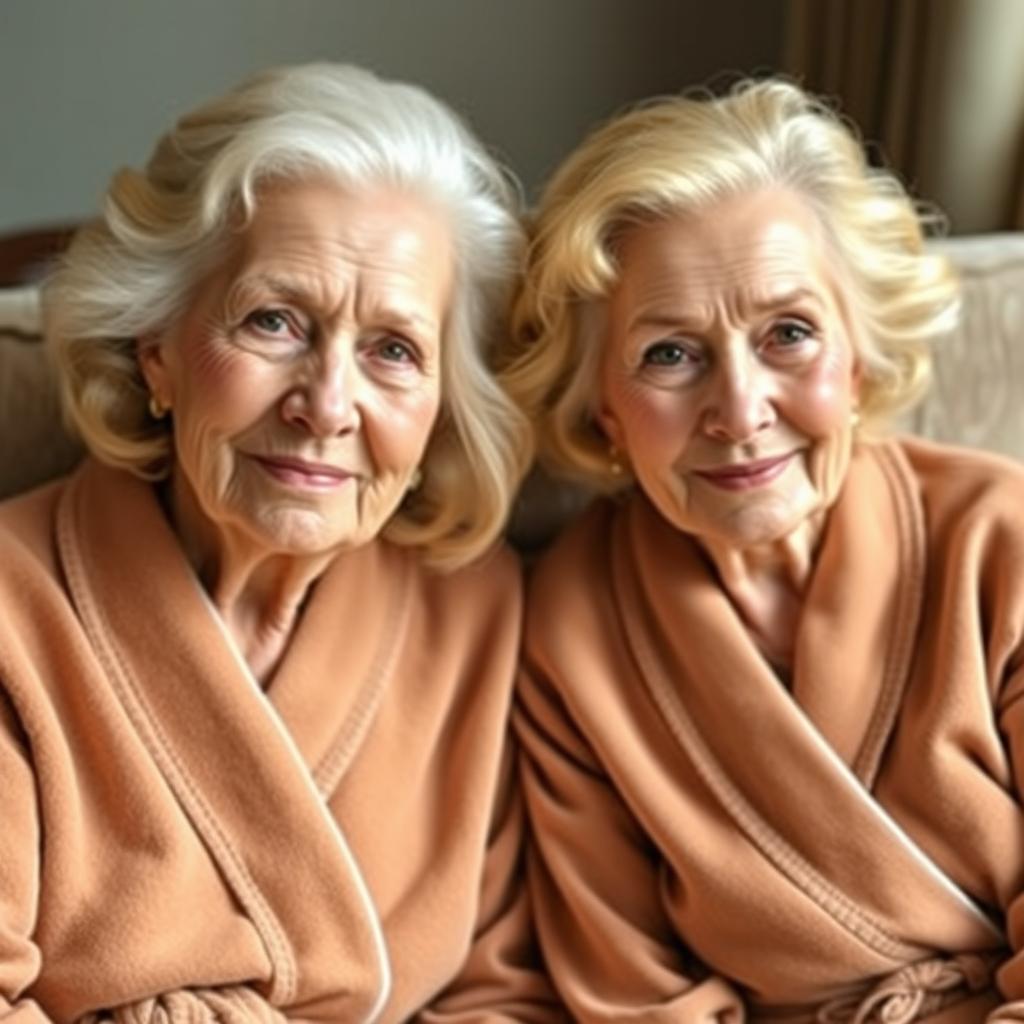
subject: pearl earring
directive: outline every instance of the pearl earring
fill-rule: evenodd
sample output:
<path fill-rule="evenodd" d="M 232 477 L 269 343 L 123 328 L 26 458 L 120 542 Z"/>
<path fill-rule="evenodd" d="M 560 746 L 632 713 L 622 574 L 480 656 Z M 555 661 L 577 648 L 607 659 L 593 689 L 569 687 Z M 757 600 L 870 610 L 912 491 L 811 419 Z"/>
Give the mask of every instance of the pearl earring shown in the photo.
<path fill-rule="evenodd" d="M 167 416 L 170 407 L 164 404 L 155 394 L 151 394 L 148 403 L 148 410 L 151 417 L 155 420 L 161 420 Z"/>

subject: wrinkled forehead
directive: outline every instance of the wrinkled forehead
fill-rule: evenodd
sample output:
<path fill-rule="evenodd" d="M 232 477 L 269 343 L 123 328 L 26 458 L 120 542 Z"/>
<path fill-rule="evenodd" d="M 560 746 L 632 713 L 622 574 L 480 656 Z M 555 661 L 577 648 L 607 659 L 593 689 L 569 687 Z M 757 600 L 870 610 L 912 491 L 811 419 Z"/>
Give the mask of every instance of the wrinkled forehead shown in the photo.
<path fill-rule="evenodd" d="M 697 211 L 676 213 L 623 228 L 614 251 L 618 278 L 609 296 L 612 302 L 627 301 L 687 300 L 695 303 L 712 302 L 728 296 L 762 303 L 795 291 L 816 292 L 838 310 L 848 310 L 852 297 L 847 278 L 833 242 L 814 208 L 800 196 L 788 190 L 775 188 L 736 195 Z"/>
<path fill-rule="evenodd" d="M 829 272 L 835 257 L 818 215 L 804 199 L 787 189 L 764 189 L 724 199 L 699 210 L 679 212 L 626 227 L 620 232 L 615 249 L 621 274 L 663 267 L 687 271 L 688 275 L 697 278 L 764 268 L 782 272 L 787 266 L 799 271 Z"/>

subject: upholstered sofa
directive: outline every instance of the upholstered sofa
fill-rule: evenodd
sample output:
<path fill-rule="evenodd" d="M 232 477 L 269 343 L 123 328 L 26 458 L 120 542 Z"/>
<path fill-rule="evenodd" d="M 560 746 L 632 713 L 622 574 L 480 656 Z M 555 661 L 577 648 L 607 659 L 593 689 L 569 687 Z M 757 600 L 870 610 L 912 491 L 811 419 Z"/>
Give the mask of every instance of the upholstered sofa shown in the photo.
<path fill-rule="evenodd" d="M 1024 232 L 947 239 L 935 244 L 950 255 L 963 280 L 964 308 L 960 327 L 937 347 L 933 387 L 925 401 L 908 416 L 901 427 L 925 437 L 989 449 L 1024 461 Z M 0 289 L 0 497 L 16 493 L 68 470 L 80 456 L 80 447 L 62 428 L 55 384 L 39 335 L 39 306 L 37 285 Z M 513 539 L 524 549 L 537 549 L 581 503 L 581 493 L 536 476 L 525 489 L 512 523 Z"/>

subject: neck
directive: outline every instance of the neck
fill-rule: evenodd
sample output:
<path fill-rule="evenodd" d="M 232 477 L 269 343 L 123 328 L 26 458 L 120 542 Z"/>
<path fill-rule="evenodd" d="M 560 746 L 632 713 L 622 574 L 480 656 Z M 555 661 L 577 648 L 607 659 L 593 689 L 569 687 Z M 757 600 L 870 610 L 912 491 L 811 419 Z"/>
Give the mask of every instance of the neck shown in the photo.
<path fill-rule="evenodd" d="M 766 543 L 741 547 L 707 538 L 700 539 L 702 546 L 714 565 L 724 589 L 741 616 L 764 655 L 778 667 L 786 670 L 791 669 L 799 616 L 813 569 L 823 522 L 822 517 L 806 521 L 785 537 Z"/>
<path fill-rule="evenodd" d="M 300 556 L 270 550 L 252 537 L 228 524 L 214 522 L 201 509 L 192 490 L 178 474 L 174 474 L 164 494 L 165 508 L 190 563 L 250 669 L 261 682 L 269 678 L 280 661 L 297 624 L 304 604 L 313 586 L 333 559 L 333 553 L 319 553 L 313 556 Z"/>

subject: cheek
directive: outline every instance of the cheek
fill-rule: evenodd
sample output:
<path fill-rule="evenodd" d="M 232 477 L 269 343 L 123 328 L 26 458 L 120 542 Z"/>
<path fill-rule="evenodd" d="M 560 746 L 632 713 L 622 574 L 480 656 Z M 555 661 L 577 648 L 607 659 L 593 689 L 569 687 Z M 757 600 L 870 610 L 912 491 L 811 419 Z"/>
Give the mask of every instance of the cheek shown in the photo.
<path fill-rule="evenodd" d="M 367 405 L 364 429 L 368 446 L 377 465 L 382 469 L 390 468 L 403 473 L 419 462 L 428 441 L 439 410 L 439 395 L 435 387 L 412 393 L 377 396 L 372 403 Z"/>
<path fill-rule="evenodd" d="M 653 461 L 663 458 L 673 459 L 678 455 L 681 445 L 692 433 L 695 415 L 693 402 L 684 394 L 675 390 L 649 387 L 630 381 L 615 389 L 611 394 L 608 406 L 621 426 L 627 456 L 635 463 Z"/>
<path fill-rule="evenodd" d="M 808 467 L 811 480 L 818 494 L 826 507 L 830 506 L 837 496 L 848 467 L 852 437 L 852 423 L 851 416 L 855 394 L 851 362 L 842 352 L 832 358 L 823 360 L 811 376 L 799 407 L 801 411 L 798 425 L 804 435 L 819 441 L 813 447 Z"/>
<path fill-rule="evenodd" d="M 803 433 L 810 437 L 825 437 L 849 425 L 854 395 L 852 365 L 844 352 L 829 353 L 801 379 L 793 405 L 794 421 Z"/>
<path fill-rule="evenodd" d="M 209 345 L 197 349 L 193 361 L 192 389 L 196 399 L 212 406 L 219 404 L 226 410 L 245 403 L 261 386 L 261 376 L 271 376 L 265 370 L 261 373 L 259 367 L 253 373 L 252 358 L 221 346 Z"/>
<path fill-rule="evenodd" d="M 214 342 L 199 341 L 183 352 L 188 373 L 178 376 L 182 385 L 174 413 L 175 446 L 181 467 L 197 492 L 207 500 L 218 494 L 221 498 L 234 479 L 237 467 L 231 442 L 263 423 L 279 391 L 280 369 Z"/>
<path fill-rule="evenodd" d="M 189 360 L 187 386 L 182 389 L 181 408 L 191 430 L 231 435 L 247 428 L 257 421 L 283 392 L 283 375 L 280 367 L 216 344 L 199 344 L 186 354 Z"/>

